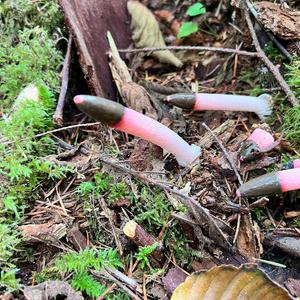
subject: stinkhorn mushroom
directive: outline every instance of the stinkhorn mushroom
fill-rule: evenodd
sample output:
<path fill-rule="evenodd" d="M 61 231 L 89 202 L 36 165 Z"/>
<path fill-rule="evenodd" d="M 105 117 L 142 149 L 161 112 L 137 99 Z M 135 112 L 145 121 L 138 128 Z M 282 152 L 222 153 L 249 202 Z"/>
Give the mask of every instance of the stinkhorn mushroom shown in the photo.
<path fill-rule="evenodd" d="M 285 169 L 289 169 L 300 168 L 300 159 L 295 159 L 297 160 L 289 161 L 284 167 Z"/>
<path fill-rule="evenodd" d="M 273 136 L 269 133 L 262 129 L 258 128 L 253 131 L 253 132 L 244 143 L 241 149 L 240 154 L 240 161 L 243 162 L 248 162 L 253 160 L 258 157 L 259 157 L 265 152 L 269 151 L 271 147 L 274 147 L 274 143 L 275 143 Z"/>
<path fill-rule="evenodd" d="M 169 152 L 175 155 L 178 162 L 181 166 L 186 166 L 195 161 L 200 156 L 201 152 L 200 148 L 195 145 L 190 145 L 172 130 L 155 120 L 113 101 L 98 97 L 85 95 L 79 95 L 74 98 L 75 103 L 79 109 L 94 119 L 104 123 L 116 129 L 144 139 L 157 145 Z"/>
<path fill-rule="evenodd" d="M 300 168 L 296 168 L 294 169 L 284 170 L 267 174 L 253 179 L 241 185 L 237 192 L 237 196 L 245 196 L 249 197 L 254 196 L 261 196 L 272 195 L 281 193 L 300 189 Z"/>
<path fill-rule="evenodd" d="M 259 117 L 259 118 L 263 120 L 267 117 L 271 115 L 272 111 L 272 98 L 269 94 L 264 94 L 258 97 L 244 96 L 236 95 L 214 94 L 201 93 L 197 94 L 192 94 L 178 93 L 166 97 L 166 102 L 179 107 L 186 109 L 191 109 L 196 111 L 207 110 L 235 111 L 255 112 Z"/>

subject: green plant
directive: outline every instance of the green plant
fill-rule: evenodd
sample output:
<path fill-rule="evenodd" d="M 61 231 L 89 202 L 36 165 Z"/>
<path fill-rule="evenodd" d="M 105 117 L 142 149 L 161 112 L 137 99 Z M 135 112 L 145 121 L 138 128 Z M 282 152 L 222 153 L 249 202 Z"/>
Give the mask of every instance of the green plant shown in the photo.
<path fill-rule="evenodd" d="M 142 222 L 145 226 L 145 227 L 149 232 L 154 234 L 158 234 L 159 230 L 166 224 L 170 217 L 170 216 L 174 209 L 168 200 L 166 199 L 164 194 L 155 190 L 153 195 L 148 188 L 142 187 L 140 195 L 138 199 L 133 199 L 133 201 L 131 209 L 132 213 L 136 216 L 135 219 L 138 223 Z"/>
<path fill-rule="evenodd" d="M 148 256 L 157 248 L 158 244 L 159 243 L 155 243 L 151 246 L 139 247 L 138 253 L 136 255 L 137 260 L 140 262 L 140 266 L 143 270 L 147 265 L 151 270 L 151 266 L 149 262 Z"/>
<path fill-rule="evenodd" d="M 284 120 L 282 128 L 284 132 L 287 139 L 294 145 L 298 147 L 300 147 L 300 107 L 299 106 L 288 109 L 284 116 Z"/>
<path fill-rule="evenodd" d="M 189 22 L 183 22 L 183 24 L 181 26 L 177 35 L 178 38 L 183 38 L 188 36 L 192 34 L 193 33 L 198 31 L 198 24 L 191 21 L 187 21 Z M 189 7 L 187 11 L 187 15 L 191 17 L 197 16 L 206 13 L 206 9 L 202 3 L 198 2 Z"/>
<path fill-rule="evenodd" d="M 7 270 L 4 269 L 0 270 L 0 290 L 4 288 L 7 292 L 11 292 L 21 287 L 18 279 L 15 278 L 16 269 L 11 269 Z"/>
<path fill-rule="evenodd" d="M 129 195 L 129 193 L 128 188 L 126 184 L 122 182 L 119 182 L 112 186 L 109 192 L 108 201 L 109 204 L 112 204 L 115 200 L 127 198 Z"/>
<path fill-rule="evenodd" d="M 79 273 L 75 273 L 75 274 L 72 278 L 71 282 L 70 282 L 72 287 L 77 290 L 84 292 L 89 296 L 93 298 L 96 298 L 103 294 L 107 288 L 105 285 L 101 284 L 97 281 L 90 275 L 86 272 L 81 272 Z"/>
<path fill-rule="evenodd" d="M 62 255 L 54 261 L 53 267 L 45 268 L 42 272 L 40 279 L 44 281 L 48 277 L 57 279 L 58 273 L 62 276 L 68 275 L 68 280 L 73 287 L 74 288 L 81 291 L 94 298 L 99 297 L 102 293 L 106 291 L 107 287 L 95 280 L 93 276 L 89 274 L 90 270 L 98 271 L 105 266 L 116 268 L 123 268 L 123 265 L 116 251 L 111 249 L 104 250 L 86 249 L 78 253 L 72 252 Z M 114 299 L 114 295 L 112 291 L 107 299 Z M 119 298 L 121 299 L 129 299 L 124 294 L 116 294 L 125 298 Z"/>
<path fill-rule="evenodd" d="M 298 217 L 293 220 L 293 225 L 300 228 L 300 217 Z"/>

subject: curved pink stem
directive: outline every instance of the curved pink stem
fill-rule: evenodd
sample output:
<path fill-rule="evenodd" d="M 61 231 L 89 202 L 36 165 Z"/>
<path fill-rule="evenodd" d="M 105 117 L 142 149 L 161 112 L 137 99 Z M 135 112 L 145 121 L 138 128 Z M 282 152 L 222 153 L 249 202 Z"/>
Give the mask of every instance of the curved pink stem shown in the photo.
<path fill-rule="evenodd" d="M 194 110 L 212 110 L 235 111 L 239 111 L 254 112 L 262 119 L 268 116 L 272 113 L 271 96 L 264 94 L 258 97 L 242 96 L 236 95 L 214 94 L 200 93 L 196 95 L 196 101 L 194 106 Z"/>
<path fill-rule="evenodd" d="M 112 126 L 114 128 L 144 139 L 158 145 L 169 152 L 174 154 L 180 165 L 185 166 L 194 161 L 201 153 L 200 148 L 194 145 L 190 145 L 172 130 L 153 119 L 152 119 L 133 110 L 125 107 L 124 113 L 120 121 L 116 124 Z"/>
<path fill-rule="evenodd" d="M 279 180 L 281 187 L 282 192 L 284 192 L 296 190 L 300 189 L 300 169 L 298 168 L 294 169 L 291 169 L 282 171 L 278 171 L 276 174 Z"/>

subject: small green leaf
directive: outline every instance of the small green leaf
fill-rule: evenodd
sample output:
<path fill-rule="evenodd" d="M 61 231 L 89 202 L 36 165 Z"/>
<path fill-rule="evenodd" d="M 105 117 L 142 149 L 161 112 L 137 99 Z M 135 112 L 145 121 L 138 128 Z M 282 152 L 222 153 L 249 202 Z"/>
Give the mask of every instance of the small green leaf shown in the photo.
<path fill-rule="evenodd" d="M 187 12 L 187 16 L 188 15 L 193 17 L 194 16 L 200 15 L 206 13 L 206 9 L 202 3 L 198 2 L 199 3 L 196 3 L 188 8 Z"/>
<path fill-rule="evenodd" d="M 182 38 L 191 35 L 193 33 L 198 31 L 198 25 L 196 23 L 190 22 L 184 22 L 180 28 L 178 33 L 177 36 L 178 38 Z"/>

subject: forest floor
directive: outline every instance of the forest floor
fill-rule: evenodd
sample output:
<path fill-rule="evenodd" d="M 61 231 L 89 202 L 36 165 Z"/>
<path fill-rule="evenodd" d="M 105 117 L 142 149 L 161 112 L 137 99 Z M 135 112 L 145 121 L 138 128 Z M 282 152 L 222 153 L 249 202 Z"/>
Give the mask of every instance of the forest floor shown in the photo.
<path fill-rule="evenodd" d="M 78 94 L 91 94 L 94 87 L 86 80 L 78 58 L 82 55 L 74 42 L 70 41 L 68 29 L 64 23 L 63 12 L 56 1 L 4 0 L 0 4 L 0 173 L 0 299 L 42 299 L 46 289 L 49 296 L 64 295 L 70 299 L 152 299 L 169 299 L 176 286 L 192 273 L 224 264 L 240 265 L 246 263 L 254 263 L 277 283 L 286 288 L 293 297 L 300 296 L 300 195 L 297 191 L 276 195 L 249 198 L 236 196 L 236 191 L 242 183 L 264 174 L 284 169 L 286 163 L 300 157 L 300 109 L 298 105 L 300 94 L 300 35 L 282 21 L 281 28 L 269 28 L 265 18 L 254 19 L 244 7 L 234 1 L 230 4 L 227 0 L 204 0 L 200 6 L 193 6 L 197 1 L 163 1 L 149 0 L 141 1 L 154 14 L 168 46 L 202 46 L 222 49 L 188 49 L 172 51 L 183 64 L 181 68 L 160 62 L 147 51 L 122 53 L 134 83 L 147 90 L 147 98 L 130 106 L 169 127 L 189 143 L 202 147 L 202 153 L 198 161 L 186 167 L 179 166 L 174 156 L 163 151 L 160 147 L 95 122 L 77 109 L 72 99 Z M 171 93 L 201 93 L 257 96 L 266 93 L 273 97 L 273 114 L 262 122 L 255 113 L 219 111 L 194 112 L 165 104 L 164 99 Z M 247 164 L 240 161 L 241 150 L 246 140 L 256 128 L 264 129 L 274 137 L 275 145 Z M 300 14 L 293 0 L 276 6 L 279 19 L 287 14 L 295 16 L 295 24 L 300 24 Z M 65 102 L 63 113 L 58 121 L 56 107 L 59 96 Z M 267 6 L 256 8 L 265 16 L 274 14 Z M 126 96 L 118 94 L 115 100 L 127 106 Z M 270 33 L 281 46 L 281 50 L 270 39 Z M 65 91 L 61 81 L 69 85 Z"/>

